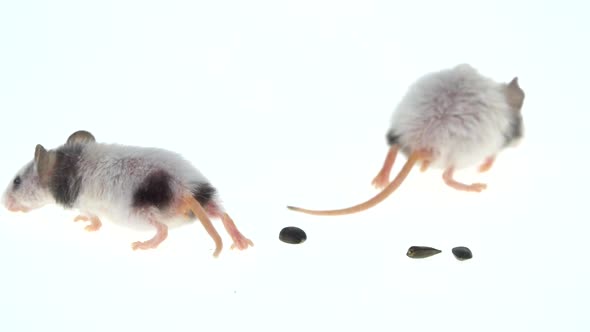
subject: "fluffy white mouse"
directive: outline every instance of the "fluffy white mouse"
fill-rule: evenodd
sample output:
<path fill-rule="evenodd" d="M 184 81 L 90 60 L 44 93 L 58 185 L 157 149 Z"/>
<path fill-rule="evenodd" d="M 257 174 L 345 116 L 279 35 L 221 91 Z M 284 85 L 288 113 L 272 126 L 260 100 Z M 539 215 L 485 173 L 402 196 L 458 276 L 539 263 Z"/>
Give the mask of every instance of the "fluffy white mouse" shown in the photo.
<path fill-rule="evenodd" d="M 217 191 L 199 171 L 177 153 L 161 149 L 98 143 L 90 132 L 81 130 L 70 135 L 65 144 L 53 150 L 47 150 L 41 145 L 36 146 L 33 160 L 21 168 L 8 186 L 3 196 L 3 203 L 8 210 L 26 212 L 50 204 L 57 204 L 66 209 L 77 209 L 81 214 L 74 219 L 91 222 L 85 229 L 94 232 L 101 227 L 103 217 L 130 227 L 155 229 L 156 233 L 152 239 L 131 243 L 134 250 L 155 248 L 167 238 L 169 227 L 178 226 L 198 218 L 216 244 L 214 256 L 218 257 L 223 247 L 222 240 L 208 217 L 220 218 L 233 241 L 232 248 L 246 249 L 254 243 L 242 235 L 222 206 Z"/>
<path fill-rule="evenodd" d="M 383 190 L 368 201 L 348 208 L 335 210 L 312 210 L 289 206 L 290 210 L 316 215 L 344 215 L 358 212 L 371 208 L 384 200 L 399 187 L 417 162 L 421 162 L 421 170 L 425 171 L 428 167 L 444 169 L 443 178 L 447 185 L 459 190 L 475 192 L 479 192 L 487 187 L 482 183 L 464 184 L 454 179 L 453 174 L 455 170 L 473 166 L 480 163 L 479 171 L 483 172 L 489 170 L 498 154 L 505 148 L 516 145 L 523 136 L 523 119 L 521 113 L 525 95 L 518 82 L 518 78 L 514 77 L 509 83 L 499 83 L 481 74 L 469 64 L 461 64 L 451 68 L 427 74 L 417 80 L 408 90 L 394 112 L 390 128 L 386 133 L 387 142 L 390 147 L 383 165 L 380 171 L 373 181 L 373 185 Z M 394 180 L 390 182 L 390 172 L 399 151 L 408 158 L 402 169 Z"/>

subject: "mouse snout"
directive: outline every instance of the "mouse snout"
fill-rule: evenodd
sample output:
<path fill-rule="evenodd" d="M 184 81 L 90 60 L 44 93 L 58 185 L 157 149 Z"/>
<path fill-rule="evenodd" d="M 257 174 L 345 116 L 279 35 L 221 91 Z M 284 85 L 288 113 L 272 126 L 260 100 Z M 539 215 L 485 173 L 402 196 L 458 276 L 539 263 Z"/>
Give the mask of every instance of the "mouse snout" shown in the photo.
<path fill-rule="evenodd" d="M 28 212 L 30 209 L 20 205 L 11 195 L 6 195 L 5 199 L 4 200 L 4 204 L 7 209 L 12 212 Z"/>

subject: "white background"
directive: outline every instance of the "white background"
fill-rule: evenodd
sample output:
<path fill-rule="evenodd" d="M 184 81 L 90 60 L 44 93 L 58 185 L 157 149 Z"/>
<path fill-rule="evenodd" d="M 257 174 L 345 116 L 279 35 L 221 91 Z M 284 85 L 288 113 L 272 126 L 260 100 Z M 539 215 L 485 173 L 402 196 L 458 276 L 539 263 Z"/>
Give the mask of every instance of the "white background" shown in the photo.
<path fill-rule="evenodd" d="M 2 158 L 0 180 L 8 184 L 17 170 L 32 157 L 37 142 L 49 148 L 59 146 L 74 130 L 89 129 L 99 141 L 168 148 L 189 158 L 217 187 L 237 225 L 257 246 L 244 252 L 229 251 L 230 241 L 220 222 L 215 222 L 227 247 L 218 259 L 211 258 L 213 243 L 198 223 L 174 230 L 156 251 L 132 252 L 130 243 L 154 235 L 121 228 L 105 220 L 99 233 L 84 232 L 83 224 L 71 222 L 76 213 L 51 206 L 27 214 L 0 212 L 0 331 L 585 331 L 590 330 L 588 272 L 588 82 L 588 9 L 574 1 L 317 1 L 4 1 L 0 5 L 0 97 Z M 488 182 L 488 190 L 479 194 L 457 192 L 443 184 L 440 170 L 412 173 L 402 187 L 380 206 L 360 214 L 342 217 L 315 217 L 287 211 L 286 204 L 314 208 L 339 208 L 361 202 L 377 193 L 370 183 L 380 168 L 387 150 L 385 135 L 393 109 L 410 83 L 423 74 L 465 62 L 500 82 L 518 76 L 527 96 L 523 110 L 526 137 L 522 144 L 501 154 L 491 172 L 479 175 L 471 168 L 456 174 L 459 180 Z M 279 230 L 291 224 L 308 233 L 308 241 L 295 247 L 278 241 Z M 419 261 L 404 256 L 411 245 L 427 245 L 443 250 L 441 254 Z M 452 246 L 470 246 L 474 259 L 459 263 L 451 253 Z"/>

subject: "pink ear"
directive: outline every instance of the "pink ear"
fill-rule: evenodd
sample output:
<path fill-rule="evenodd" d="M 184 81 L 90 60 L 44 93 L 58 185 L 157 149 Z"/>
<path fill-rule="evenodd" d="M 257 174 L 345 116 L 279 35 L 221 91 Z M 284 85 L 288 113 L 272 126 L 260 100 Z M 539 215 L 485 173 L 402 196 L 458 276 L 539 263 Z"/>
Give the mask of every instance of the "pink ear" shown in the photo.
<path fill-rule="evenodd" d="M 507 86 L 506 91 L 506 97 L 509 105 L 516 111 L 520 111 L 524 102 L 525 94 L 519 85 L 518 81 L 518 77 L 514 77 Z"/>
<path fill-rule="evenodd" d="M 37 144 L 35 151 L 34 161 L 39 178 L 42 185 L 46 185 L 48 183 L 51 172 L 52 173 L 55 162 L 55 152 L 51 151 L 48 152 L 41 144 Z"/>
<path fill-rule="evenodd" d="M 96 141 L 94 136 L 89 132 L 84 130 L 79 130 L 70 135 L 66 142 L 66 144 L 80 143 L 80 144 L 91 143 Z"/>

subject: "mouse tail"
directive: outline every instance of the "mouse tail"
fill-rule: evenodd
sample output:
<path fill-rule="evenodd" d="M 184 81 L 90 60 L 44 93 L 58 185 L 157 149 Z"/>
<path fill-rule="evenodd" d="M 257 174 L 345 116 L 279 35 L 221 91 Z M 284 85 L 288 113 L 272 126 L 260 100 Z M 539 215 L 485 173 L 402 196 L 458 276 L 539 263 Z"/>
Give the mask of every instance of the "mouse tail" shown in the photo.
<path fill-rule="evenodd" d="M 369 200 L 357 205 L 343 209 L 329 210 L 312 210 L 291 206 L 287 206 L 287 208 L 293 211 L 299 212 L 312 215 L 331 216 L 345 215 L 357 213 L 373 207 L 380 203 L 393 193 L 403 182 L 409 174 L 415 164 L 421 159 L 423 159 L 423 153 L 419 152 L 414 152 L 409 157 L 403 167 L 392 182 L 379 193 Z"/>
<path fill-rule="evenodd" d="M 191 211 L 200 221 L 203 226 L 209 235 L 214 241 L 216 246 L 213 256 L 218 257 L 223 247 L 222 239 L 212 224 L 205 210 L 199 202 L 191 195 L 186 195 L 184 198 L 184 203 L 187 209 Z"/>

